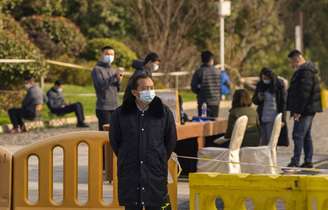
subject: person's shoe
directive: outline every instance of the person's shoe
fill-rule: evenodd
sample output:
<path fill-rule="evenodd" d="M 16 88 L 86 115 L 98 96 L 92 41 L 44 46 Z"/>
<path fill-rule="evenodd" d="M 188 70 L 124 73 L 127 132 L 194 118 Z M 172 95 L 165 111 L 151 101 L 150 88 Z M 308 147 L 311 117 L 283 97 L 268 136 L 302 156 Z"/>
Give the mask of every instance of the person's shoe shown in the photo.
<path fill-rule="evenodd" d="M 9 132 L 10 134 L 14 134 L 21 133 L 21 130 L 18 128 L 12 128 L 14 129 L 10 129 Z"/>
<path fill-rule="evenodd" d="M 296 163 L 292 162 L 291 162 L 287 165 L 287 167 L 291 167 L 296 168 L 300 166 Z"/>
<path fill-rule="evenodd" d="M 82 123 L 78 123 L 77 126 L 79 128 L 88 128 L 89 126 L 89 125 L 83 122 Z"/>
<path fill-rule="evenodd" d="M 313 163 L 311 162 L 305 162 L 299 167 L 304 168 L 314 168 Z"/>
<path fill-rule="evenodd" d="M 27 132 L 27 129 L 25 125 L 24 124 L 21 128 L 21 132 Z"/>

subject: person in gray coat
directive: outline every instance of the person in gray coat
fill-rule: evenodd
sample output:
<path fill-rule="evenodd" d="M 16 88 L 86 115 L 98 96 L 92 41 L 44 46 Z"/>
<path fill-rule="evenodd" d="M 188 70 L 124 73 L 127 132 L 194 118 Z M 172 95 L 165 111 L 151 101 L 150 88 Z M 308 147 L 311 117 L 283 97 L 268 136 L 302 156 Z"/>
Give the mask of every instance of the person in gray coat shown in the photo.
<path fill-rule="evenodd" d="M 118 107 L 118 92 L 120 87 L 120 83 L 123 78 L 123 73 L 120 71 L 116 71 L 112 68 L 112 64 L 115 58 L 115 53 L 114 49 L 110 46 L 106 46 L 101 49 L 102 54 L 100 59 L 96 65 L 93 69 L 91 74 L 96 94 L 97 99 L 96 104 L 96 115 L 98 119 L 98 129 L 102 131 L 103 129 L 103 125 L 108 124 L 111 113 Z"/>
<path fill-rule="evenodd" d="M 42 105 L 44 101 L 44 99 L 42 91 L 31 76 L 26 76 L 24 79 L 25 83 L 25 87 L 27 91 L 27 93 L 23 99 L 21 108 L 15 108 L 9 109 L 8 114 L 11 122 L 13 126 L 13 129 L 9 132 L 14 133 L 18 133 L 26 130 L 23 119 L 32 120 L 34 120 L 37 116 L 39 114 L 37 109 L 38 105 Z M 43 106 L 38 106 L 41 107 Z"/>
<path fill-rule="evenodd" d="M 63 88 L 63 83 L 61 80 L 57 80 L 52 88 L 47 92 L 47 96 L 48 100 L 47 105 L 50 111 L 54 114 L 58 116 L 62 116 L 66 114 L 74 112 L 76 116 L 77 120 L 77 127 L 85 128 L 86 127 L 90 127 L 84 122 L 85 118 L 83 109 L 83 105 L 79 102 L 78 102 L 71 104 L 67 104 L 65 101 L 63 93 L 62 94 Z"/>

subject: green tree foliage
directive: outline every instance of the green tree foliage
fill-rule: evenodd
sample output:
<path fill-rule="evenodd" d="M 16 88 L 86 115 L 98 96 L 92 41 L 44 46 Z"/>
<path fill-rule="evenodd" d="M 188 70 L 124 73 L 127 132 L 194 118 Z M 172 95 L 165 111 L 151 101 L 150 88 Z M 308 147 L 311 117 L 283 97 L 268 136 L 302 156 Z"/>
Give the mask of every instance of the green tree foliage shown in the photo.
<path fill-rule="evenodd" d="M 113 8 L 110 0 L 63 0 L 63 6 L 65 10 L 65 16 L 69 18 L 79 26 L 81 30 L 87 37 L 92 38 L 97 38 L 119 36 L 126 34 L 126 28 L 124 24 L 125 22 L 120 20 L 118 15 L 123 12 L 120 8 Z"/>
<path fill-rule="evenodd" d="M 118 67 L 130 68 L 131 66 L 132 61 L 137 58 L 136 54 L 127 46 L 123 43 L 113 39 L 101 38 L 97 38 L 89 41 L 86 48 L 84 55 L 83 53 L 84 58 L 88 59 L 89 60 L 97 60 L 101 54 L 101 48 L 105 46 L 112 46 L 115 50 L 116 54 L 115 59 L 115 65 L 120 66 Z"/>
<path fill-rule="evenodd" d="M 3 19 L 5 31 L 0 29 L 0 59 L 32 59 L 38 61 L 33 63 L 25 63 L 15 64 L 1 63 L 0 68 L 0 90 L 17 89 L 17 87 L 22 86 L 22 82 L 24 75 L 28 74 L 32 75 L 37 78 L 44 74 L 47 70 L 47 66 L 44 62 L 44 58 L 39 50 L 33 43 L 28 40 L 27 36 L 23 34 L 23 30 L 18 23 L 11 18 L 6 15 Z"/>
<path fill-rule="evenodd" d="M 62 16 L 63 14 L 62 0 L 42 0 L 38 1 L 32 0 L 15 0 L 9 4 L 6 4 L 10 6 L 9 9 L 7 5 L 7 7 L 10 11 L 10 12 L 16 19 L 20 19 L 24 17 L 35 15 L 39 15 L 58 16 Z"/>
<path fill-rule="evenodd" d="M 21 20 L 22 25 L 28 33 L 30 38 L 41 50 L 48 58 L 56 58 L 65 54 L 69 56 L 78 56 L 83 50 L 86 44 L 86 41 L 84 37 L 80 32 L 79 28 L 73 23 L 69 20 L 63 17 L 36 16 L 29 16 L 31 17 L 26 17 Z"/>
<path fill-rule="evenodd" d="M 225 18 L 225 53 L 226 63 L 233 68 L 237 69 L 240 73 L 257 71 L 258 66 L 257 63 L 268 65 L 272 64 L 267 59 L 269 54 L 275 53 L 279 53 L 281 49 L 283 41 L 283 35 L 284 29 L 279 17 L 279 13 L 280 5 L 278 1 L 266 0 L 259 1 L 245 0 L 238 0 L 232 2 L 232 15 Z M 220 20 L 213 18 L 211 20 L 207 21 L 203 27 L 207 33 L 200 39 L 203 43 L 206 42 L 205 46 L 211 49 L 219 55 L 220 31 L 219 24 L 214 24 Z M 278 55 L 273 57 L 280 59 Z M 209 26 L 212 30 L 207 30 Z"/>

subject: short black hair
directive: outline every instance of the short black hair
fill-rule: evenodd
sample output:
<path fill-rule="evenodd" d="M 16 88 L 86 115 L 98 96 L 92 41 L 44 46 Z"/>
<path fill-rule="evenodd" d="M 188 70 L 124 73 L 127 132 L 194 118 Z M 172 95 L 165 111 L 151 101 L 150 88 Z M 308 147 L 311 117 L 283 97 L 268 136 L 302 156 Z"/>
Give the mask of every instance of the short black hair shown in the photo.
<path fill-rule="evenodd" d="M 293 58 L 298 57 L 302 55 L 302 52 L 296 49 L 292 50 L 288 55 L 288 58 Z"/>
<path fill-rule="evenodd" d="M 32 76 L 30 75 L 25 75 L 24 77 L 24 81 L 29 81 L 34 80 Z"/>
<path fill-rule="evenodd" d="M 113 50 L 115 49 L 111 46 L 107 46 L 109 45 L 102 47 L 101 51 L 102 50 L 103 53 L 105 50 Z"/>
<path fill-rule="evenodd" d="M 206 64 L 210 62 L 210 60 L 214 58 L 214 54 L 210 51 L 206 50 L 208 51 L 204 51 L 201 53 L 201 57 L 202 63 Z"/>
<path fill-rule="evenodd" d="M 145 65 L 150 62 L 153 62 L 160 61 L 160 57 L 157 53 L 153 52 L 151 52 L 145 57 L 144 64 Z"/>
<path fill-rule="evenodd" d="M 136 90 L 138 87 L 138 81 L 142 79 L 146 79 L 148 78 L 152 79 L 153 78 L 149 75 L 145 73 L 141 74 L 140 74 L 136 76 L 132 79 L 131 85 L 131 89 L 134 90 Z"/>
<path fill-rule="evenodd" d="M 61 80 L 56 80 L 54 84 L 57 86 L 59 86 L 63 84 L 63 81 Z"/>

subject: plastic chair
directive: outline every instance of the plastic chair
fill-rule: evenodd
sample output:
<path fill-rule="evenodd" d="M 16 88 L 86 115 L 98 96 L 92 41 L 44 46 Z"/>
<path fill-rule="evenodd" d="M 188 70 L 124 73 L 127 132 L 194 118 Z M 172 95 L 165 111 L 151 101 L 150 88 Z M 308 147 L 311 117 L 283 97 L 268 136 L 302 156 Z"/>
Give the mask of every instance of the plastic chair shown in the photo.
<path fill-rule="evenodd" d="M 210 172 L 233 173 L 240 173 L 241 171 L 239 161 L 239 154 L 241 145 L 243 140 L 247 125 L 248 119 L 247 115 L 242 117 L 238 118 L 234 126 L 233 132 L 231 138 L 229 148 L 207 147 L 201 149 L 198 153 L 198 157 L 200 158 L 213 159 L 222 161 L 226 161 L 228 163 L 216 161 L 198 160 L 197 167 L 197 172 Z"/>
<path fill-rule="evenodd" d="M 276 116 L 269 144 L 265 146 L 251 147 L 242 147 L 240 155 L 241 162 L 252 163 L 259 164 L 257 165 L 242 165 L 242 173 L 254 173 L 277 174 L 277 159 L 276 150 L 281 130 L 282 124 L 282 115 L 281 113 Z M 265 166 L 259 166 L 263 164 Z"/>

